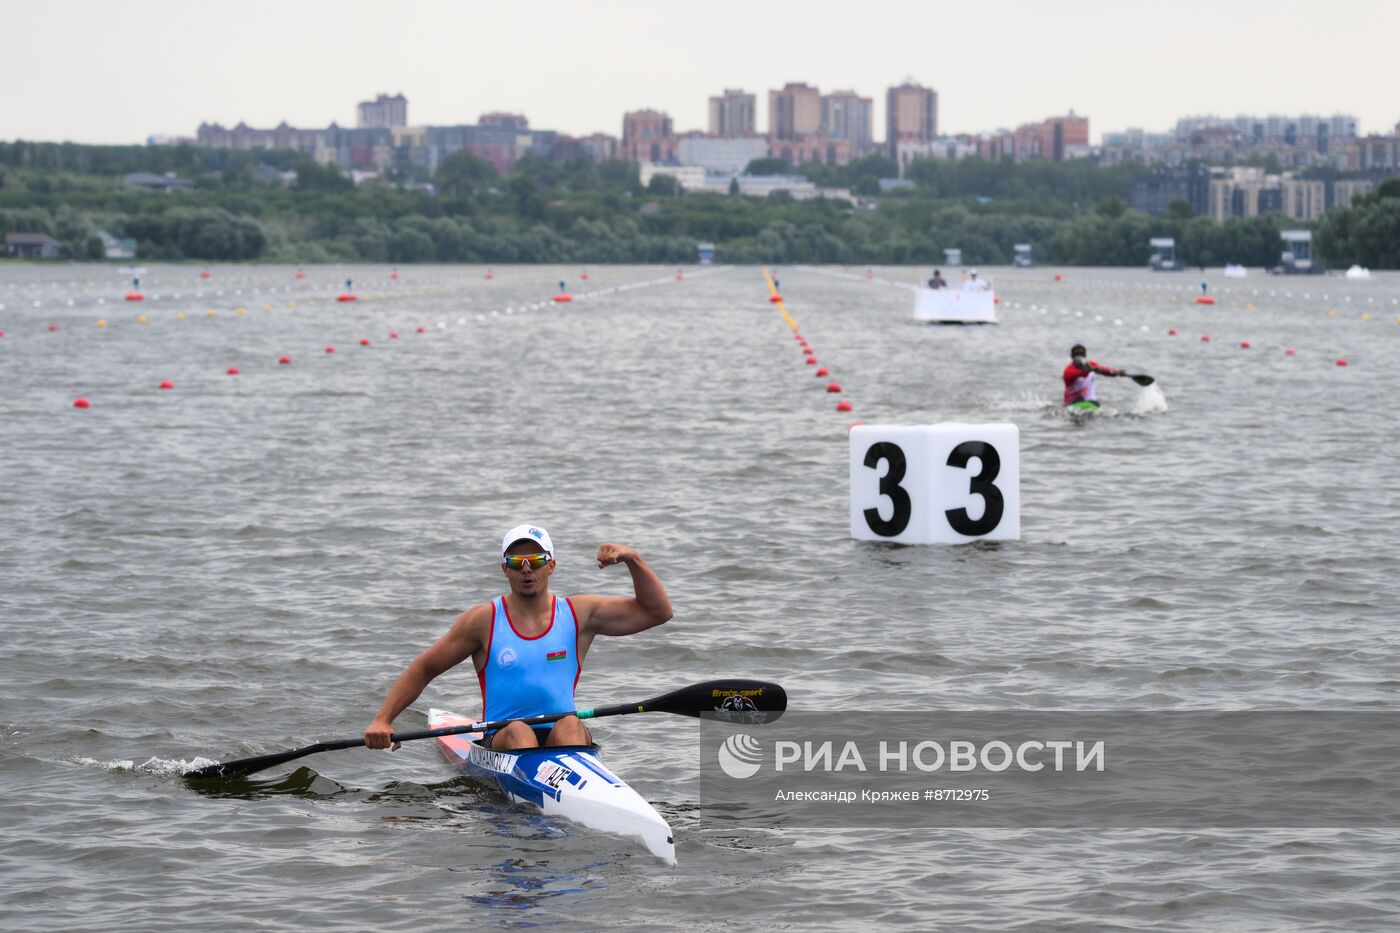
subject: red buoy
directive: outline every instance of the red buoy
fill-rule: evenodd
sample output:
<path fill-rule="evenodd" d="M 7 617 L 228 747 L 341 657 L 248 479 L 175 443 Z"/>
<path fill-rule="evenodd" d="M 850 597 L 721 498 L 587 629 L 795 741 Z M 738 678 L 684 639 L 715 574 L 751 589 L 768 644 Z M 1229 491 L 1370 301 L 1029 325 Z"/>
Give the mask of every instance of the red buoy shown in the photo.
<path fill-rule="evenodd" d="M 770 303 L 779 303 L 783 301 L 783 297 L 779 294 L 775 293 L 770 296 Z"/>
<path fill-rule="evenodd" d="M 422 334 L 420 333 L 425 333 L 426 329 L 424 326 L 418 326 L 416 332 Z"/>
<path fill-rule="evenodd" d="M 1345 367 L 1349 365 L 1348 361 L 1344 358 L 1338 358 L 1336 361 L 1336 366 L 1341 367 Z"/>
<path fill-rule="evenodd" d="M 51 324 L 47 327 L 50 332 L 56 332 L 58 329 L 57 325 Z"/>
<path fill-rule="evenodd" d="M 1202 335 L 1200 339 L 1201 339 L 1202 342 L 1209 342 L 1211 338 L 1207 335 Z"/>
<path fill-rule="evenodd" d="M 173 381 L 167 379 L 162 381 L 159 385 L 158 388 L 162 390 L 172 390 L 174 387 Z"/>
<path fill-rule="evenodd" d="M 360 346 L 369 346 L 370 342 L 368 338 L 361 338 L 359 342 Z"/>
<path fill-rule="evenodd" d="M 826 367 L 822 367 L 817 369 L 815 375 L 818 377 L 824 377 L 829 375 L 829 371 Z"/>
<path fill-rule="evenodd" d="M 349 293 L 342 293 L 337 296 L 336 300 L 339 302 L 352 302 L 357 300 L 357 296 Z"/>
<path fill-rule="evenodd" d="M 493 279 L 493 272 L 488 270 L 485 275 L 485 279 L 489 280 Z"/>
<path fill-rule="evenodd" d="M 240 374 L 239 368 L 235 367 L 229 367 L 226 372 L 226 374 L 232 376 L 236 376 Z"/>
<path fill-rule="evenodd" d="M 683 274 L 678 272 L 676 275 L 676 280 L 678 281 L 683 280 Z"/>
<path fill-rule="evenodd" d="M 836 412 L 849 412 L 853 410 L 852 404 L 848 401 L 843 400 L 836 405 Z"/>
<path fill-rule="evenodd" d="M 73 407 L 81 409 L 86 409 L 90 407 L 89 401 L 84 397 L 77 397 L 73 403 Z"/>
<path fill-rule="evenodd" d="M 1284 352 L 1286 356 L 1295 356 L 1295 349 L 1291 348 L 1286 348 Z"/>
<path fill-rule="evenodd" d="M 295 279 L 304 279 L 304 272 L 298 271 L 295 275 Z"/>
<path fill-rule="evenodd" d="M 1169 329 L 1168 331 L 1168 335 L 1175 336 L 1178 332 L 1174 329 Z"/>
<path fill-rule="evenodd" d="M 389 339 L 399 339 L 399 334 L 395 331 L 391 331 L 389 335 Z"/>
<path fill-rule="evenodd" d="M 553 296 L 553 301 L 557 303 L 564 303 L 572 301 L 572 296 L 566 292 Z"/>
<path fill-rule="evenodd" d="M 1216 303 L 1214 297 L 1204 295 L 1196 297 L 1195 303 L 1199 305 L 1213 305 Z"/>
<path fill-rule="evenodd" d="M 291 357 L 284 355 L 278 358 L 278 363 L 282 365 L 286 365 L 291 363 Z"/>
<path fill-rule="evenodd" d="M 399 276 L 397 272 L 393 272 L 390 276 L 391 281 L 392 280 L 396 280 L 400 277 Z"/>
<path fill-rule="evenodd" d="M 825 390 L 829 393 L 840 393 L 842 389 L 839 383 L 833 382 L 830 382 Z"/>
<path fill-rule="evenodd" d="M 130 292 L 125 295 L 125 300 L 131 302 L 144 300 L 143 294 L 135 292 Z"/>
<path fill-rule="evenodd" d="M 1251 346 L 1250 341 L 1246 340 L 1240 343 L 1240 349 L 1249 349 Z"/>
<path fill-rule="evenodd" d="M 1055 274 L 1054 277 L 1054 281 L 1057 282 L 1061 282 L 1062 280 L 1062 275 L 1060 274 Z"/>
<path fill-rule="evenodd" d="M 201 271 L 200 276 L 202 279 L 206 279 L 210 278 L 210 274 L 206 269 L 205 271 Z"/>
<path fill-rule="evenodd" d="M 327 345 L 324 352 L 328 354 L 331 354 L 335 352 L 335 348 L 333 346 Z"/>
<path fill-rule="evenodd" d="M 809 356 L 805 358 L 805 365 L 814 365 L 818 362 L 813 356 Z"/>

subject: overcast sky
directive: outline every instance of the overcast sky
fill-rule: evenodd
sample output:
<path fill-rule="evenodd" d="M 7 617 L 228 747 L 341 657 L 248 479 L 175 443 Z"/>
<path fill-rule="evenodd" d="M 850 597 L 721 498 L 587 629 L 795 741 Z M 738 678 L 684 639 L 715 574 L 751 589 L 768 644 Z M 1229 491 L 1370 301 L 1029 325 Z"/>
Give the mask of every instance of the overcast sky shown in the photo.
<path fill-rule="evenodd" d="M 383 92 L 406 95 L 411 124 L 475 123 L 481 113 L 497 110 L 525 113 L 534 128 L 619 135 L 623 111 L 651 107 L 671 113 L 677 130 L 706 129 L 708 97 L 735 86 L 758 95 L 760 131 L 767 126 L 767 91 L 802 80 L 823 90 L 852 89 L 875 100 L 875 137 L 884 137 L 884 91 L 907 78 L 938 90 L 940 132 L 979 132 L 1069 112 L 1090 117 L 1091 139 L 1132 126 L 1164 132 L 1182 115 L 1353 113 L 1366 133 L 1391 133 L 1400 117 L 1400 3 L 1395 0 L 1010 0 L 809 2 L 632 0 L 495 0 L 376 0 L 0 0 L 0 139 L 70 140 L 91 143 L 136 143 L 153 134 L 192 136 L 202 121 L 270 127 L 283 120 L 297 126 L 355 125 L 355 103 Z"/>

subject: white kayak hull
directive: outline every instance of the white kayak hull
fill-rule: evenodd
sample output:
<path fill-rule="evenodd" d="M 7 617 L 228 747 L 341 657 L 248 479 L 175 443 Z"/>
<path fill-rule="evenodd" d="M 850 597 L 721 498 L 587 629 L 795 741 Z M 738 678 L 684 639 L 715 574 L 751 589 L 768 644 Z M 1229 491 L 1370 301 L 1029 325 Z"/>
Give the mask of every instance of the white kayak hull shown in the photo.
<path fill-rule="evenodd" d="M 448 761 L 475 777 L 492 784 L 513 801 L 534 806 L 547 815 L 562 817 L 597 831 L 640 840 L 653 855 L 675 865 L 673 836 L 669 826 L 650 804 L 602 763 L 596 746 L 562 746 L 504 751 L 491 750 L 476 743 L 477 733 L 437 737 L 438 747 Z M 473 720 L 434 708 L 429 715 L 429 728 L 468 724 Z"/>

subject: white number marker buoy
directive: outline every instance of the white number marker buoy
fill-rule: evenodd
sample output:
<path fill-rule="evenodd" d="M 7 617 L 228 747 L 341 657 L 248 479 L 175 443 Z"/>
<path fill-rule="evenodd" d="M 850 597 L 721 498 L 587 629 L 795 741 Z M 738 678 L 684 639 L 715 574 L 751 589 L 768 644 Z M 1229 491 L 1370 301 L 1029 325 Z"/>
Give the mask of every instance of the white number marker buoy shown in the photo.
<path fill-rule="evenodd" d="M 1019 431 L 1015 424 L 973 424 L 948 423 L 935 425 L 859 425 L 850 430 L 850 478 L 851 536 L 856 539 L 912 544 L 965 543 L 977 540 L 1020 540 Z"/>

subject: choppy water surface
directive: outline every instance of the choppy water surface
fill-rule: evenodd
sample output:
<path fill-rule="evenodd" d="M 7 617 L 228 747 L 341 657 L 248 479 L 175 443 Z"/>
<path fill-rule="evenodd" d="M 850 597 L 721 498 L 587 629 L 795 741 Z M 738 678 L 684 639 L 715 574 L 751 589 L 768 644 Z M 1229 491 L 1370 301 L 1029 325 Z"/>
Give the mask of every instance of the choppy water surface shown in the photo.
<path fill-rule="evenodd" d="M 463 608 L 502 591 L 494 547 L 504 529 L 524 519 L 547 525 L 561 551 L 555 592 L 627 592 L 623 570 L 598 571 L 588 557 L 601 540 L 635 544 L 657 567 L 677 608 L 674 622 L 638 637 L 596 643 L 580 688 L 580 705 L 627 701 L 726 673 L 782 681 L 798 709 L 1392 709 L 1400 705 L 1395 614 L 1400 588 L 1395 531 L 1400 279 L 1209 279 L 1217 305 L 1193 306 L 1201 276 L 1106 270 L 992 270 L 1001 302 L 999 327 L 941 328 L 912 323 L 910 284 L 922 269 L 777 269 L 790 312 L 855 409 L 840 415 L 767 297 L 760 270 L 589 269 L 483 268 L 315 269 L 149 267 L 140 305 L 121 301 L 130 282 L 114 268 L 0 265 L 0 835 L 0 884 L 11 929 L 456 929 L 464 925 L 689 928 L 1025 927 L 1394 928 L 1400 916 L 1396 831 L 990 831 L 757 829 L 697 798 L 696 726 L 675 716 L 634 716 L 598 725 L 609 762 L 673 823 L 680 865 L 669 870 L 634 845 L 522 813 L 450 771 L 428 744 L 314 756 L 224 793 L 196 794 L 177 778 L 181 762 L 257 754 L 361 731 L 395 674 Z M 1023 541 L 996 546 L 905 548 L 854 543 L 848 536 L 847 428 L 850 423 L 1013 422 L 1021 428 Z M 1079 426 L 1058 412 L 1059 372 L 1076 340 L 1101 361 L 1157 376 L 1161 399 L 1119 379 L 1100 382 L 1109 415 Z M 398 724 L 421 728 L 429 704 L 476 712 L 476 678 L 462 670 L 442 678 Z M 579 300 L 547 304 L 562 277 Z M 348 276 L 364 301 L 334 303 Z"/>

